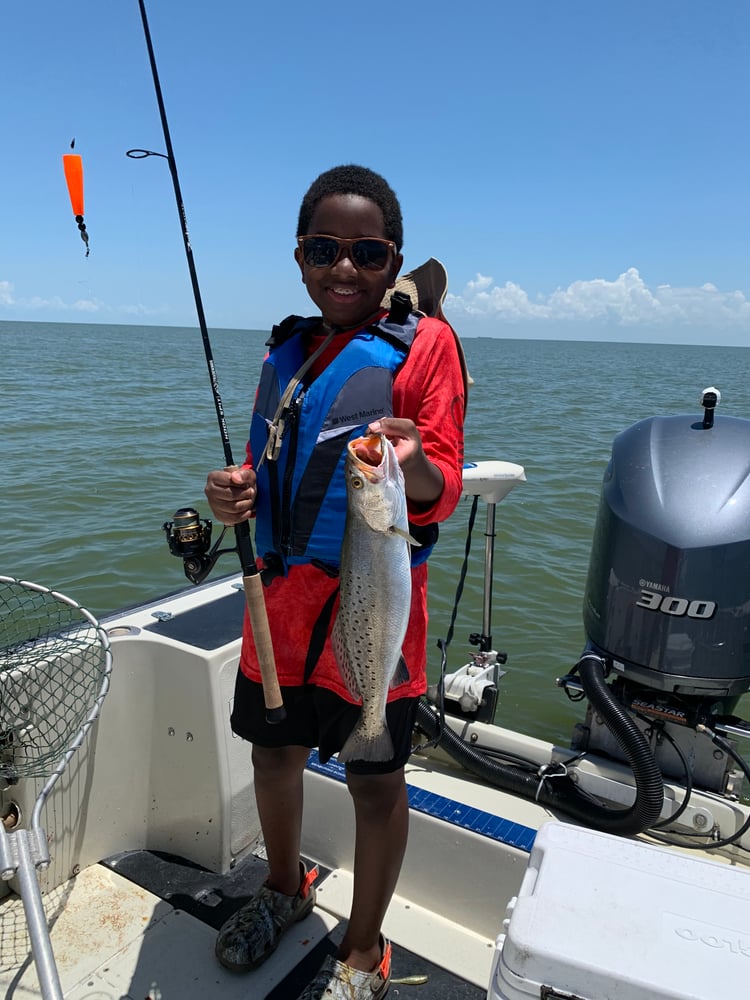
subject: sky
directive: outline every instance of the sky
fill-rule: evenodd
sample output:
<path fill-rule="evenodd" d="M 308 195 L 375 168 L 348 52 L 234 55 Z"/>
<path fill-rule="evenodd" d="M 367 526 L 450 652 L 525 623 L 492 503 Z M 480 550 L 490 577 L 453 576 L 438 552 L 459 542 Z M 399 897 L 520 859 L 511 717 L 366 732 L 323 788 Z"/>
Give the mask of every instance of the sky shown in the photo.
<path fill-rule="evenodd" d="M 265 330 L 289 313 L 312 313 L 292 255 L 299 202 L 318 173 L 340 163 L 362 163 L 385 175 L 399 196 L 405 220 L 405 271 L 433 255 L 445 263 L 451 282 L 445 313 L 461 335 L 750 345 L 750 5 L 744 0 L 461 0 L 403 0 L 398 4 L 231 0 L 145 0 L 207 327 Z M 163 157 L 127 158 L 127 149 L 166 151 L 137 0 L 28 0 L 3 5 L 0 23 L 0 80 L 4 142 L 0 165 L 0 320 L 197 326 L 197 316 L 168 163 Z M 90 255 L 86 258 L 65 186 L 61 159 L 73 142 L 83 160 Z"/>

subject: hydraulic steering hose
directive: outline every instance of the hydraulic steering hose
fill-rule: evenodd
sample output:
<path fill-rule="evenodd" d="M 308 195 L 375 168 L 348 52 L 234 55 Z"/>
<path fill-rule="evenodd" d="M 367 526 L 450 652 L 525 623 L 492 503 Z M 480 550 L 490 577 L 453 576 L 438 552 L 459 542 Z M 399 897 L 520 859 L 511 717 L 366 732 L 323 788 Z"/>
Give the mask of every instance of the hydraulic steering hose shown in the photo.
<path fill-rule="evenodd" d="M 613 697 L 604 680 L 604 663 L 597 654 L 589 652 L 583 655 L 577 665 L 583 688 L 592 705 L 602 717 L 617 740 L 633 771 L 637 797 L 632 805 L 624 809 L 612 809 L 599 804 L 586 797 L 567 775 L 555 775 L 553 780 L 547 780 L 518 766 L 495 760 L 466 743 L 449 728 L 441 728 L 437 717 L 425 701 L 420 701 L 417 716 L 417 726 L 453 758 L 470 772 L 495 786 L 563 812 L 573 818 L 602 831 L 628 836 L 648 830 L 659 818 L 664 798 L 663 779 L 646 737 L 625 710 Z"/>

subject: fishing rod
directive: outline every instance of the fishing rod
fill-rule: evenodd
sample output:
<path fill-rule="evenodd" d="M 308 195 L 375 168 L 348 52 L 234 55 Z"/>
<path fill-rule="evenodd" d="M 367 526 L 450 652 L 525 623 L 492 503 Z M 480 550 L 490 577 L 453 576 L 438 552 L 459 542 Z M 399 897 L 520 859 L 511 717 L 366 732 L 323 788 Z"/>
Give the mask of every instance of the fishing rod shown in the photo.
<path fill-rule="evenodd" d="M 137 159 L 155 155 L 167 160 L 172 180 L 202 340 L 227 468 L 235 467 L 228 432 L 196 271 L 176 164 L 144 1 L 138 0 L 166 148 L 166 154 L 140 149 L 129 150 L 125 155 Z M 267 722 L 280 723 L 286 716 L 278 680 L 260 573 L 256 565 L 248 521 L 235 525 L 236 548 L 242 569 L 245 594 L 263 685 Z M 193 555 L 195 542 L 203 533 L 197 513 L 190 507 L 175 513 L 176 533 L 178 537 L 174 544 L 170 537 L 170 549 L 175 554 L 183 554 L 180 543 L 185 542 L 188 559 Z M 204 577 L 220 553 L 216 545 L 211 559 L 201 572 Z"/>

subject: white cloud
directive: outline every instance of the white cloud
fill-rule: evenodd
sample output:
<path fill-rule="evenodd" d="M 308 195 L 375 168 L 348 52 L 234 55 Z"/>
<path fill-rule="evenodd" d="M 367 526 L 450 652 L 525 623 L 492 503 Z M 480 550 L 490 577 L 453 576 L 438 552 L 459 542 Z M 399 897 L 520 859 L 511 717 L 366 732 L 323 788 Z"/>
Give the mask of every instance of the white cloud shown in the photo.
<path fill-rule="evenodd" d="M 532 301 L 524 289 L 510 281 L 501 286 L 495 284 L 492 278 L 478 273 L 475 280 L 468 282 L 461 295 L 447 295 L 446 308 L 455 316 L 513 322 L 528 320 L 557 321 L 607 321 L 623 326 L 672 324 L 693 325 L 705 327 L 750 326 L 750 302 L 741 291 L 722 292 L 712 284 L 682 288 L 662 284 L 650 290 L 636 268 L 630 268 L 612 281 L 601 278 L 579 280 Z"/>
<path fill-rule="evenodd" d="M 64 311 L 93 313 L 103 309 L 103 304 L 95 300 L 80 299 L 69 304 L 57 295 L 49 299 L 45 299 L 39 296 L 35 296 L 24 300 L 19 299 L 13 302 L 13 306 L 26 308 L 36 311 Z"/>
<path fill-rule="evenodd" d="M 46 314 L 75 313 L 95 314 L 100 313 L 110 317 L 119 315 L 134 316 L 154 316 L 165 312 L 165 306 L 159 309 L 151 308 L 138 304 L 126 305 L 115 307 L 107 305 L 96 298 L 88 299 L 81 298 L 68 303 L 58 295 L 47 298 L 36 296 L 21 298 L 15 298 L 13 283 L 6 281 L 0 281 L 0 306 L 23 312 L 37 312 Z"/>
<path fill-rule="evenodd" d="M 64 311 L 94 313 L 105 308 L 102 303 L 92 299 L 79 299 L 70 303 L 57 296 L 50 298 L 44 298 L 40 296 L 33 296 L 29 298 L 15 298 L 13 284 L 8 281 L 0 281 L 0 306 L 5 306 L 16 309 L 47 312 L 48 311 Z"/>
<path fill-rule="evenodd" d="M 555 331 L 557 325 L 571 324 L 579 336 L 592 337 L 598 331 L 617 327 L 629 330 L 628 337 L 635 335 L 635 328 L 662 328 L 669 339 L 680 332 L 717 330 L 735 338 L 750 335 L 750 299 L 741 291 L 722 291 L 710 282 L 694 287 L 678 287 L 666 284 L 649 287 L 634 266 L 611 281 L 605 278 L 581 279 L 547 294 L 531 295 L 520 285 L 510 280 L 499 286 L 491 276 L 478 273 L 459 294 L 448 294 L 445 305 L 450 320 L 457 324 L 466 323 L 464 328 L 499 333 L 498 326 L 503 324 L 521 336 L 544 336 Z M 168 305 L 148 306 L 138 303 L 111 305 L 93 297 L 67 301 L 59 296 L 17 296 L 12 281 L 0 280 L 0 319 L 37 314 L 39 319 L 65 320 L 84 316 L 91 322 L 144 321 L 163 319 L 173 315 Z"/>

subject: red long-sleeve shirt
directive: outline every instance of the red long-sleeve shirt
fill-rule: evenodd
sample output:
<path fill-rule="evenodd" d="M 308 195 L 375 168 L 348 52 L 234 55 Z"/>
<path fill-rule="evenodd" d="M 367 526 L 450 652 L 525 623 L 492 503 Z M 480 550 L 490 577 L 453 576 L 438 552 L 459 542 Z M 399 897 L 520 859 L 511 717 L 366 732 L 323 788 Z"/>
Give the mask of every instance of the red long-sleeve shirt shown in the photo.
<path fill-rule="evenodd" d="M 464 384 L 455 336 L 448 324 L 433 318 L 422 318 L 405 362 L 393 380 L 393 416 L 412 419 L 419 431 L 426 457 L 441 470 L 445 485 L 439 498 L 430 506 L 408 503 L 409 520 L 418 525 L 445 520 L 454 511 L 462 491 Z M 264 592 L 279 681 L 282 686 L 302 684 L 311 633 L 328 599 L 338 587 L 338 581 L 311 564 L 292 566 L 287 577 L 277 577 Z M 402 651 L 410 679 L 390 692 L 389 698 L 419 695 L 426 689 L 427 593 L 427 563 L 412 568 L 412 598 L 410 619 Z M 329 639 L 338 606 L 337 597 L 328 622 L 325 645 L 308 682 L 330 689 L 351 702 L 352 698 L 338 670 Z M 252 680 L 261 681 L 251 628 L 245 615 L 240 668 Z M 312 374 L 317 375 L 347 343 L 336 336 L 326 352 L 318 359 Z M 314 338 L 309 346 L 310 354 L 322 339 Z"/>

